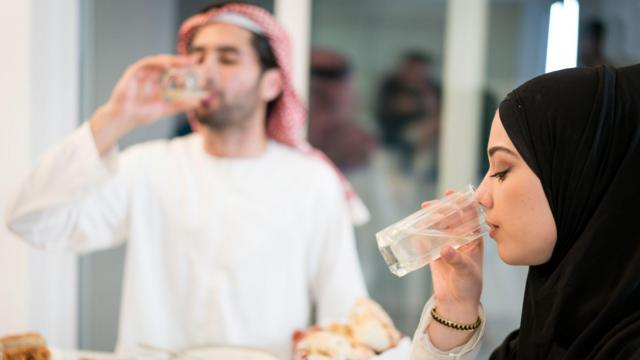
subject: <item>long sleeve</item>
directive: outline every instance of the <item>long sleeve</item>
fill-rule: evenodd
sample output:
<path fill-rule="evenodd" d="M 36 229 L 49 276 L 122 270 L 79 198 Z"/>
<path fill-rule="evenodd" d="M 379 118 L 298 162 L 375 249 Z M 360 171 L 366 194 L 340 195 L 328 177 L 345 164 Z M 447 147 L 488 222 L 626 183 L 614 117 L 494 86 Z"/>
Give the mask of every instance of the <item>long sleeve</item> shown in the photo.
<path fill-rule="evenodd" d="M 333 173 L 329 173 L 330 181 L 331 186 L 324 189 L 324 193 L 319 202 L 323 205 L 315 211 L 316 227 L 314 242 L 315 253 L 312 260 L 314 264 L 311 278 L 312 294 L 317 306 L 317 322 L 328 320 L 343 320 L 349 313 L 357 298 L 368 296 L 355 244 L 354 230 L 343 193 L 339 184 Z"/>
<path fill-rule="evenodd" d="M 482 321 L 480 328 L 476 330 L 474 334 L 468 342 L 460 346 L 445 352 L 438 349 L 432 344 L 426 331 L 429 324 L 432 320 L 430 314 L 435 302 L 433 296 L 426 304 L 423 310 L 420 322 L 414 335 L 410 360 L 471 360 L 475 359 L 480 349 L 480 341 L 484 332 L 486 319 L 482 305 L 479 310 L 479 315 Z"/>
<path fill-rule="evenodd" d="M 26 241 L 38 247 L 67 249 L 77 252 L 84 252 L 109 247 L 124 241 L 128 196 L 125 177 L 116 169 L 119 155 L 116 147 L 103 157 L 98 154 L 88 123 L 85 123 L 60 144 L 48 152 L 34 169 L 26 181 L 6 214 L 8 227 Z"/>

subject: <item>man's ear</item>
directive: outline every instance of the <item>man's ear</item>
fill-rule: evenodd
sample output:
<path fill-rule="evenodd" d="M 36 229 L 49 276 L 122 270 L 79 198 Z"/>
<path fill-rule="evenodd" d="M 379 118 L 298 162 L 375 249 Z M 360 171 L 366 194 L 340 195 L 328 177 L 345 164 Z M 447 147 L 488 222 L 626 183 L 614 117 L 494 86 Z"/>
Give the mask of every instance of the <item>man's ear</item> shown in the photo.
<path fill-rule="evenodd" d="M 261 87 L 261 91 L 262 99 L 266 102 L 273 100 L 280 95 L 283 90 L 283 77 L 280 69 L 269 69 L 265 71 L 262 76 Z"/>

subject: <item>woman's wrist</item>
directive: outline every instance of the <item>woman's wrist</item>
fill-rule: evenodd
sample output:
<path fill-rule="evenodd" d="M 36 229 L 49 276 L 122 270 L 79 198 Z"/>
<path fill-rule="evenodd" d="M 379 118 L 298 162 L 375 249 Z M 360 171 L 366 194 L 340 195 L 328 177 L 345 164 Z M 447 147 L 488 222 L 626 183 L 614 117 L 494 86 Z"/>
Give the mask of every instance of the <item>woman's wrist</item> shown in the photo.
<path fill-rule="evenodd" d="M 457 323 L 470 324 L 475 323 L 479 316 L 479 302 L 464 303 L 442 302 L 436 301 L 435 306 L 439 315 L 446 319 Z"/>
<path fill-rule="evenodd" d="M 431 313 L 425 313 L 424 316 L 428 316 L 432 318 L 427 328 L 423 330 L 428 336 L 431 344 L 441 351 L 448 351 L 452 349 L 465 344 L 470 340 L 477 330 L 477 328 L 469 331 L 458 329 L 454 326 L 445 325 L 448 321 L 460 325 L 472 327 L 479 321 L 480 302 L 472 303 L 436 302 L 434 304 L 438 317 L 446 321 L 440 322 L 436 321 Z"/>
<path fill-rule="evenodd" d="M 448 327 L 456 330 L 465 331 L 473 331 L 479 327 L 480 327 L 482 321 L 479 316 L 474 323 L 460 323 L 449 320 L 445 318 L 438 314 L 437 310 L 434 306 L 431 310 L 431 317 L 437 322 Z"/>

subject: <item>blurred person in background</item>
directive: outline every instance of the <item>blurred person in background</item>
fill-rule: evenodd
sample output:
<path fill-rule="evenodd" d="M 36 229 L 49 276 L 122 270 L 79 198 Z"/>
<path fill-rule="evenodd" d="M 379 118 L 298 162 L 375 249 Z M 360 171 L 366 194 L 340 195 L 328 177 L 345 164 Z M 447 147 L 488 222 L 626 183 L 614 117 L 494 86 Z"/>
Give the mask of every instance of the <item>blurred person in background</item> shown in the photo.
<path fill-rule="evenodd" d="M 603 65 L 613 65 L 609 59 L 605 55 L 605 45 L 607 33 L 606 27 L 603 21 L 599 19 L 590 19 L 582 26 L 579 37 L 578 58 L 577 65 L 581 67 L 591 67 Z"/>
<path fill-rule="evenodd" d="M 409 172 L 413 170 L 416 155 L 424 151 L 436 152 L 440 118 L 440 101 L 441 93 L 440 86 L 431 78 L 430 69 L 432 62 L 430 57 L 419 51 L 408 51 L 402 58 L 394 72 L 383 80 L 378 96 L 377 109 L 377 119 L 382 141 L 386 148 L 399 154 L 404 172 Z M 435 174 L 431 174 L 430 178 L 435 178 Z M 433 155 L 434 160 L 438 157 Z"/>
<path fill-rule="evenodd" d="M 358 122 L 356 104 L 356 94 L 353 82 L 352 68 L 347 58 L 337 52 L 325 49 L 313 49 L 311 54 L 310 105 L 309 142 L 315 147 L 321 150 L 342 170 L 347 172 L 367 165 L 371 159 L 377 146 L 375 138 L 362 126 Z"/>
<path fill-rule="evenodd" d="M 318 321 L 346 317 L 356 298 L 367 295 L 354 242 L 353 224 L 363 220 L 367 212 L 349 185 L 320 152 L 310 147 L 302 137 L 306 112 L 291 83 L 290 47 L 287 34 L 267 10 L 246 4 L 232 3 L 208 8 L 186 20 L 180 29 L 178 47 L 180 56 L 161 55 L 144 58 L 129 67 L 115 86 L 110 99 L 60 145 L 49 151 L 34 169 L 8 213 L 8 227 L 29 243 L 46 249 L 64 249 L 82 253 L 113 247 L 128 239 L 117 352 L 136 353 L 144 343 L 174 350 L 209 344 L 241 345 L 266 349 L 284 359 L 291 356 L 291 336 L 294 330 L 308 327 L 314 317 Z M 131 130 L 179 112 L 187 112 L 195 133 L 184 137 L 141 144 L 120 152 L 116 142 Z M 195 100 L 166 100 L 159 80 L 168 68 L 196 66 L 206 79 L 206 94 Z"/>

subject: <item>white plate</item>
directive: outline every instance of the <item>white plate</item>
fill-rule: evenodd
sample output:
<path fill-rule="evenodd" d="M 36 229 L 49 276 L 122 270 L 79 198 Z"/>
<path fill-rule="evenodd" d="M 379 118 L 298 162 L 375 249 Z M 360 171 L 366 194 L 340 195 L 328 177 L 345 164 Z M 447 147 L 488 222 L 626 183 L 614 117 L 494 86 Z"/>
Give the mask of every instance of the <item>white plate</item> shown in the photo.
<path fill-rule="evenodd" d="M 209 347 L 197 348 L 183 351 L 180 358 L 183 360 L 208 360 L 212 359 L 219 360 L 279 360 L 276 356 L 264 351 L 254 349 L 229 346 L 217 346 L 213 347 Z"/>

